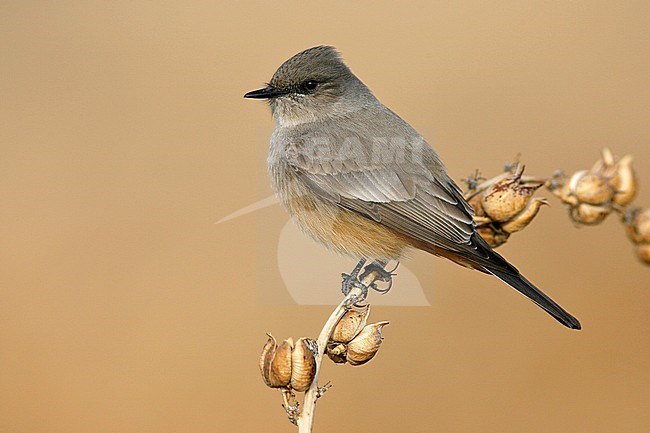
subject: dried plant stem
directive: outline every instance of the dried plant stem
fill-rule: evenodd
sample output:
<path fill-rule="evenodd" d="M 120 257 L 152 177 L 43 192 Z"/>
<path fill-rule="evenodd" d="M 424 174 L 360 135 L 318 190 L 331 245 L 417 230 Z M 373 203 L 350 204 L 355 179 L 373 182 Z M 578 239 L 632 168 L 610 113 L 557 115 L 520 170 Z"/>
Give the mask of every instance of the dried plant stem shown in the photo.
<path fill-rule="evenodd" d="M 299 415 L 296 419 L 299 433 L 311 433 L 312 431 L 315 406 L 317 400 L 322 394 L 324 388 L 318 387 L 318 379 L 323 358 L 326 351 L 326 347 L 333 330 L 338 322 L 349 309 L 351 305 L 358 301 L 362 300 L 362 290 L 354 286 L 333 311 L 321 331 L 317 340 L 318 352 L 315 357 L 316 361 L 316 372 L 310 388 L 306 391 L 302 408 Z M 360 282 L 367 287 L 379 279 L 381 275 L 376 271 L 371 271 Z"/>

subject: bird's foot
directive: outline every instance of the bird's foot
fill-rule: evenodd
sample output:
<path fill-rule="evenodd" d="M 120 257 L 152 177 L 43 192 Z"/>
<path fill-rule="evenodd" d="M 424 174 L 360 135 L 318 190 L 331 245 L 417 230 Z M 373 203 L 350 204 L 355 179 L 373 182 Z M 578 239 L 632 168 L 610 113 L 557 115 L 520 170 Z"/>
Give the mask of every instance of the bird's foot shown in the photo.
<path fill-rule="evenodd" d="M 360 295 L 351 298 L 347 304 L 349 307 L 356 306 L 360 306 L 367 298 L 369 290 L 373 290 L 379 293 L 384 294 L 388 292 L 392 286 L 392 277 L 396 274 L 392 273 L 399 267 L 399 262 L 393 269 L 389 271 L 385 269 L 386 263 L 378 261 L 375 261 L 364 268 L 362 274 L 361 271 L 366 260 L 361 260 L 350 274 L 342 273 L 342 292 L 346 297 L 353 288 L 357 288 L 361 291 Z M 372 283 L 367 285 L 362 282 L 372 273 L 375 273 Z M 387 287 L 380 287 L 376 284 L 377 281 L 387 283 Z"/>
<path fill-rule="evenodd" d="M 399 265 L 399 261 L 391 271 L 385 269 L 387 263 L 375 261 L 374 262 L 365 267 L 364 270 L 359 279 L 363 281 L 370 273 L 374 272 L 379 276 L 375 278 L 375 282 L 372 283 L 367 287 L 381 294 L 385 294 L 389 292 L 392 287 L 393 281 L 392 277 L 396 275 L 394 272 Z M 387 283 L 387 287 L 381 287 L 377 286 L 376 281 Z"/>

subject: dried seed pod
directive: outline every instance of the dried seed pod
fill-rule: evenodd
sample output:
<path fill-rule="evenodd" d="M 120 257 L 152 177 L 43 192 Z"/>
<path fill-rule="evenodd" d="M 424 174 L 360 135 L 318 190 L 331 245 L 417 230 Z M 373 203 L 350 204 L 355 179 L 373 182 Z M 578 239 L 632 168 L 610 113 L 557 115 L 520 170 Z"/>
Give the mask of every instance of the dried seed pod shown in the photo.
<path fill-rule="evenodd" d="M 474 211 L 474 216 L 477 217 L 482 217 L 486 216 L 485 212 L 481 203 L 481 200 L 482 194 L 475 194 L 468 200 L 467 201 Z"/>
<path fill-rule="evenodd" d="M 636 246 L 636 252 L 637 256 L 640 260 L 646 264 L 650 265 L 650 244 L 645 243 L 647 244 L 640 244 Z"/>
<path fill-rule="evenodd" d="M 620 160 L 616 165 L 616 172 L 610 183 L 615 188 L 615 193 L 613 197 L 613 201 L 620 206 L 626 206 L 633 200 L 636 195 L 637 189 L 637 179 L 632 164 L 633 159 L 631 155 L 627 155 Z"/>
<path fill-rule="evenodd" d="M 597 172 L 601 174 L 607 178 L 611 178 L 614 176 L 616 169 L 614 156 L 609 148 L 603 148 L 601 152 L 601 159 L 597 161 L 594 165 L 591 170 L 593 172 Z"/>
<path fill-rule="evenodd" d="M 360 310 L 351 310 L 345 313 L 336 325 L 331 335 L 330 340 L 336 342 L 347 343 L 353 339 L 363 328 L 366 324 L 367 318 L 370 313 L 369 304 L 366 307 Z"/>
<path fill-rule="evenodd" d="M 523 166 L 519 166 L 515 173 L 493 184 L 484 191 L 481 200 L 481 204 L 486 214 L 494 221 L 501 222 L 509 220 L 523 210 L 529 200 L 536 190 L 544 184 L 540 183 L 529 183 L 525 184 L 521 183 L 521 176 L 523 172 Z"/>
<path fill-rule="evenodd" d="M 316 363 L 314 354 L 310 346 L 315 343 L 314 341 L 304 337 L 297 340 L 291 356 L 292 364 L 291 380 L 290 381 L 291 386 L 295 391 L 302 392 L 307 390 L 310 386 L 315 376 L 316 370 Z"/>
<path fill-rule="evenodd" d="M 643 211 L 638 214 L 635 223 L 636 231 L 639 236 L 640 242 L 650 243 L 650 208 Z"/>
<path fill-rule="evenodd" d="M 367 325 L 363 329 L 359 335 L 348 344 L 347 359 L 351 365 L 360 365 L 365 363 L 372 359 L 378 351 L 382 341 L 382 328 L 390 322 L 385 321 Z"/>
<path fill-rule="evenodd" d="M 271 362 L 269 376 L 270 387 L 276 388 L 281 387 L 285 387 L 289 385 L 291 379 L 292 369 L 292 360 L 293 340 L 290 338 L 281 343 L 276 349 Z"/>
<path fill-rule="evenodd" d="M 267 386 L 271 386 L 270 377 L 270 368 L 272 359 L 276 349 L 277 345 L 275 338 L 271 335 L 267 334 L 269 338 L 263 348 L 259 361 L 259 366 L 263 379 Z"/>
<path fill-rule="evenodd" d="M 542 205 L 548 205 L 548 201 L 543 198 L 533 198 L 520 213 L 510 220 L 501 224 L 501 229 L 505 232 L 511 234 L 521 230 L 527 226 L 537 214 Z"/>
<path fill-rule="evenodd" d="M 328 357 L 335 363 L 345 363 L 347 360 L 346 356 L 347 354 L 347 347 L 344 343 L 329 342 L 326 349 Z"/>
<path fill-rule="evenodd" d="M 598 206 L 585 203 L 582 203 L 571 208 L 570 213 L 571 218 L 577 223 L 587 225 L 595 225 L 600 223 L 608 216 L 611 211 L 611 208 L 607 206 Z"/>
<path fill-rule="evenodd" d="M 643 210 L 635 210 L 632 214 L 631 221 L 627 226 L 627 232 L 629 237 L 635 244 L 650 243 L 650 208 Z"/>
<path fill-rule="evenodd" d="M 611 200 L 614 194 L 614 189 L 610 186 L 606 177 L 598 173 L 584 170 L 575 173 L 572 177 L 569 183 L 571 192 L 580 202 L 595 205 L 605 204 Z"/>
<path fill-rule="evenodd" d="M 505 243 L 508 239 L 510 234 L 506 232 L 497 229 L 492 225 L 481 225 L 476 228 L 478 233 L 493 249 Z"/>

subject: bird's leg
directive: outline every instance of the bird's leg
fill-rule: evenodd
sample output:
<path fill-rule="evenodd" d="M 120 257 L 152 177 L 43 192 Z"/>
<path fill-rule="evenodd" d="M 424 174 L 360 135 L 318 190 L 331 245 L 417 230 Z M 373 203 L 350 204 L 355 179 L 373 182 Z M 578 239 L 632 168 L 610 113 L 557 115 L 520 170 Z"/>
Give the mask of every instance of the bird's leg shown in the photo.
<path fill-rule="evenodd" d="M 366 262 L 366 259 L 361 259 L 350 274 L 342 273 L 342 292 L 346 297 L 350 293 L 351 289 L 359 284 L 360 284 L 358 277 L 359 274 Z"/>
<path fill-rule="evenodd" d="M 379 260 L 375 260 L 370 264 L 365 267 L 363 272 L 359 278 L 362 281 L 366 276 L 372 272 L 376 272 L 379 276 L 378 281 L 382 281 L 388 283 L 387 288 L 380 288 L 373 282 L 368 288 L 376 291 L 382 294 L 387 293 L 391 289 L 393 281 L 392 277 L 396 274 L 392 273 L 396 270 L 399 265 L 399 261 L 393 269 L 389 271 L 385 269 L 388 263 L 387 261 Z"/>

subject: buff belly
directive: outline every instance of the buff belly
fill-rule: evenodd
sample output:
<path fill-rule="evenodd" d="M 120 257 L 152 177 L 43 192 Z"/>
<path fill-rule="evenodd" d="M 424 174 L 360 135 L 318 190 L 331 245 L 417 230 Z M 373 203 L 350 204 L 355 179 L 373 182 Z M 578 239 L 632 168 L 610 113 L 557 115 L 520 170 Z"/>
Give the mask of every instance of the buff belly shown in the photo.
<path fill-rule="evenodd" d="M 399 258 L 410 246 L 406 237 L 365 217 L 326 201 L 318 198 L 307 198 L 303 197 L 289 199 L 285 204 L 294 221 L 301 230 L 325 246 L 339 253 L 350 256 L 356 259 L 367 258 L 390 260 Z"/>
<path fill-rule="evenodd" d="M 272 187 L 297 226 L 305 233 L 328 248 L 341 254 L 356 258 L 393 260 L 398 258 L 412 246 L 412 239 L 361 215 L 341 207 L 334 202 L 318 195 L 300 180 L 295 171 L 272 151 L 269 161 Z"/>

